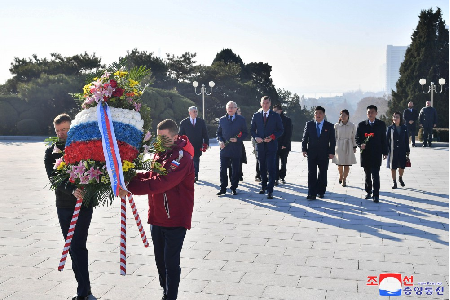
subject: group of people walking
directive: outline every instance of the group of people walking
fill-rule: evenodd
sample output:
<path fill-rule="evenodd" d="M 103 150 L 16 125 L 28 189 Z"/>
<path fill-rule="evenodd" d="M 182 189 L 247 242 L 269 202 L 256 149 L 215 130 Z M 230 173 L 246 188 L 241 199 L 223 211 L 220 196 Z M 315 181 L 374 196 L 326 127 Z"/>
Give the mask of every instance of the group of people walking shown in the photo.
<path fill-rule="evenodd" d="M 320 106 L 315 107 L 314 119 L 306 123 L 302 140 L 302 152 L 308 163 L 308 200 L 325 197 L 327 185 L 327 172 L 330 160 L 337 165 L 339 173 L 339 184 L 346 186 L 351 164 L 356 164 L 356 153 L 359 147 L 361 167 L 364 169 L 366 198 L 378 203 L 380 186 L 379 172 L 383 160 L 387 159 L 386 167 L 392 170 L 393 189 L 398 188 L 397 181 L 402 187 L 406 186 L 403 177 L 405 168 L 409 162 L 409 137 L 414 148 L 417 120 L 424 129 L 424 147 L 431 146 L 432 127 L 436 127 L 437 115 L 429 100 L 419 114 L 413 107 L 411 100 L 403 113 L 395 112 L 392 117 L 392 123 L 389 127 L 377 117 L 378 109 L 373 105 L 367 106 L 367 119 L 356 125 L 350 121 L 350 114 L 347 109 L 341 110 L 338 122 L 334 125 L 326 121 L 325 108 Z M 261 108 L 252 116 L 250 132 L 248 131 L 244 117 L 240 115 L 238 105 L 231 100 L 226 106 L 226 114 L 220 118 L 216 135 L 220 148 L 220 187 L 217 195 L 224 195 L 229 186 L 232 195 L 236 195 L 239 182 L 243 180 L 242 163 L 247 163 L 243 142 L 250 133 L 254 148 L 254 152 L 257 160 L 255 180 L 261 182 L 260 194 L 267 194 L 267 199 L 273 199 L 274 187 L 280 183 L 285 183 L 287 158 L 291 148 L 292 122 L 284 113 L 281 105 L 276 104 L 271 111 L 271 99 L 265 95 L 260 102 Z M 201 118 L 196 119 L 201 128 L 193 132 L 195 119 L 191 114 L 197 112 L 196 106 L 189 108 L 190 117 L 180 123 L 180 134 L 186 134 L 196 149 L 201 149 L 201 144 L 209 145 L 205 122 Z M 194 157 L 197 181 L 200 151 L 198 151 L 198 157 Z"/>

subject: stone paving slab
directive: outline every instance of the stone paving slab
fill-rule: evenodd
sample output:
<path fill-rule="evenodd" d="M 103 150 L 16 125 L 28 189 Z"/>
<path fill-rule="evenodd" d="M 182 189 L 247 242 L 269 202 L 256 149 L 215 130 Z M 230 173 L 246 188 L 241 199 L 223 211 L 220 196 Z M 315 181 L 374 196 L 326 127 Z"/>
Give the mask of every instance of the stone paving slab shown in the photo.
<path fill-rule="evenodd" d="M 301 144 L 294 141 L 288 160 L 287 183 L 275 187 L 274 200 L 258 194 L 259 184 L 254 181 L 254 159 L 250 142 L 245 142 L 249 163 L 243 165 L 244 181 L 240 183 L 237 197 L 229 194 L 219 197 L 215 195 L 219 185 L 219 149 L 216 143 L 201 158 L 200 180 L 196 185 L 195 202 L 192 229 L 188 231 L 181 256 L 182 277 L 178 299 L 209 300 L 301 299 L 387 299 L 378 295 L 378 286 L 367 286 L 367 276 L 377 276 L 381 273 L 400 273 L 404 276 L 414 276 L 415 288 L 421 282 L 443 282 L 444 295 L 402 296 L 414 299 L 448 299 L 449 279 L 449 167 L 448 144 L 438 143 L 432 148 L 412 148 L 411 159 L 413 166 L 405 171 L 404 180 L 407 187 L 391 190 L 390 171 L 383 166 L 380 173 L 381 181 L 380 204 L 364 199 L 364 172 L 357 164 L 351 168 L 346 187 L 339 186 L 337 167 L 331 163 L 328 172 L 328 190 L 324 199 L 307 202 L 307 161 L 301 154 Z M 57 268 L 64 243 L 57 219 L 53 193 L 49 190 L 43 163 L 45 146 L 41 138 L 0 138 L 0 182 L 3 192 L 0 201 L 0 299 L 69 299 L 75 292 L 76 286 L 69 257 L 64 272 L 58 272 Z M 149 248 L 143 247 L 131 212 L 127 217 L 127 276 L 119 276 L 119 237 L 120 203 L 116 200 L 110 207 L 98 207 L 94 212 L 88 242 L 93 299 L 160 299 L 162 293 L 158 281 L 151 242 Z M 146 220 L 146 197 L 136 195 L 135 201 L 142 220 Z M 145 226 L 148 237 L 150 227 Z"/>

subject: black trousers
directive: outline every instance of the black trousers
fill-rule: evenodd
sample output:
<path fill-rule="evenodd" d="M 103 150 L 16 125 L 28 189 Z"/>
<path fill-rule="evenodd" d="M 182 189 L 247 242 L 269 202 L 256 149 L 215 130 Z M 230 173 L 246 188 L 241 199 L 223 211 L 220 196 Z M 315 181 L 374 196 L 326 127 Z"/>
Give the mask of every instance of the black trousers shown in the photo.
<path fill-rule="evenodd" d="M 276 175 L 276 151 L 258 151 L 258 156 L 262 186 L 261 189 L 265 190 L 269 193 L 273 193 L 273 189 Z M 266 176 L 268 172 L 269 176 Z"/>
<path fill-rule="evenodd" d="M 88 259 L 88 251 L 86 246 L 89 228 L 91 221 L 93 212 L 93 208 L 89 208 L 81 207 L 74 233 L 73 235 L 69 252 L 72 262 L 72 268 L 78 284 L 77 291 L 77 296 L 88 296 L 91 291 L 90 281 L 88 267 L 89 264 Z M 60 225 L 65 240 L 68 233 L 74 210 L 74 208 L 57 208 L 57 213 Z"/>
<path fill-rule="evenodd" d="M 432 140 L 433 128 L 434 127 L 423 127 L 423 144 L 426 145 L 431 145 Z"/>
<path fill-rule="evenodd" d="M 150 227 L 153 245 L 154 245 L 154 250 L 155 260 L 159 276 L 160 286 L 163 288 L 166 299 L 171 300 L 177 299 L 181 271 L 180 262 L 180 255 L 186 232 L 186 228 L 182 227 L 166 227 L 151 225 Z"/>
<path fill-rule="evenodd" d="M 286 177 L 287 168 L 286 170 L 287 158 L 289 153 L 290 152 L 285 149 L 282 149 L 278 150 L 276 158 L 276 172 L 277 170 L 276 180 L 283 179 Z"/>
<path fill-rule="evenodd" d="M 240 162 L 240 158 L 221 157 L 220 160 L 220 189 L 225 191 L 228 185 L 228 178 L 227 171 L 231 163 L 232 174 L 231 179 L 231 189 L 237 189 L 239 182 L 240 166 L 241 166 Z"/>
<path fill-rule="evenodd" d="M 199 156 L 194 156 L 193 159 L 194 166 L 195 172 L 195 177 L 198 177 L 199 170 L 200 158 Z"/>
<path fill-rule="evenodd" d="M 412 145 L 415 145 L 415 141 L 416 127 L 414 122 L 413 124 L 409 124 L 407 125 L 408 131 L 408 135 L 411 137 L 411 141 Z"/>
<path fill-rule="evenodd" d="M 375 167 L 371 166 L 373 167 L 364 167 L 365 177 L 365 189 L 366 193 L 373 193 L 373 196 L 379 196 L 380 184 L 380 179 L 379 175 L 380 167 Z"/>
<path fill-rule="evenodd" d="M 315 196 L 318 194 L 325 194 L 327 185 L 327 173 L 329 162 L 328 156 L 326 159 L 320 158 L 322 159 L 316 158 L 310 158 L 308 155 L 308 195 Z M 319 171 L 317 174 L 317 169 Z"/>

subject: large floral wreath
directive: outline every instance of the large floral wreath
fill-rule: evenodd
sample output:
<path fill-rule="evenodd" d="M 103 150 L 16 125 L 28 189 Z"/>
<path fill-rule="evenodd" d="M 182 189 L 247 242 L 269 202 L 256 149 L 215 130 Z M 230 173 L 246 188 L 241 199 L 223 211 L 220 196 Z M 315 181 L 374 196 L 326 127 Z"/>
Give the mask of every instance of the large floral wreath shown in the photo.
<path fill-rule="evenodd" d="M 84 190 L 83 204 L 95 206 L 99 204 L 109 204 L 113 201 L 115 194 L 111 186 L 111 173 L 107 169 L 107 163 L 102 144 L 102 130 L 98 110 L 98 106 L 108 107 L 108 116 L 112 121 L 113 139 L 117 139 L 117 146 L 119 151 L 124 180 L 129 182 L 136 174 L 136 170 L 143 170 L 152 171 L 164 174 L 166 170 L 159 164 L 147 158 L 145 154 L 164 151 L 164 141 L 159 137 L 153 137 L 149 131 L 144 135 L 144 127 L 149 127 L 149 123 L 145 125 L 140 112 L 142 108 L 149 109 L 143 106 L 139 99 L 146 88 L 140 84 L 140 80 L 149 74 L 149 70 L 139 67 L 128 72 L 121 70 L 114 72 L 105 71 L 101 76 L 95 78 L 83 87 L 83 93 L 73 95 L 82 102 L 82 109 L 72 122 L 67 138 L 63 157 L 56 161 L 54 168 L 55 174 L 51 181 L 53 189 L 62 184 L 72 183 Z M 55 142 L 54 138 L 49 140 Z"/>

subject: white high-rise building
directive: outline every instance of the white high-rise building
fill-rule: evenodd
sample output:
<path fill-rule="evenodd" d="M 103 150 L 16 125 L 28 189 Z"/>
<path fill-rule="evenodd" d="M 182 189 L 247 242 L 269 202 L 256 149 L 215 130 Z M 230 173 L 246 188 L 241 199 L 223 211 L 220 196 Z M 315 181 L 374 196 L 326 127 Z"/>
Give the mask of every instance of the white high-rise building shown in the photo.
<path fill-rule="evenodd" d="M 406 51 L 409 46 L 397 46 L 387 45 L 386 60 L 386 91 L 389 95 L 392 90 L 396 91 L 396 83 L 400 76 L 399 72 L 401 64 L 404 60 Z"/>

